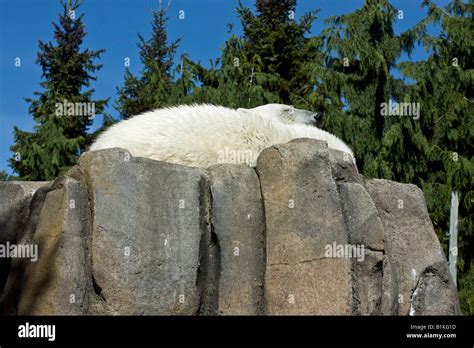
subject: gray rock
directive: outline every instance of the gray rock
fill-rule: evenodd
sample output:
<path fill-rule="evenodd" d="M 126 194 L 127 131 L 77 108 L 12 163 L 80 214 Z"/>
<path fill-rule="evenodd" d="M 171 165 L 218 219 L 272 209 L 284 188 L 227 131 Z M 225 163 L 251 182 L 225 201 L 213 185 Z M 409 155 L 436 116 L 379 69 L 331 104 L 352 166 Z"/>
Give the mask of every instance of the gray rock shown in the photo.
<path fill-rule="evenodd" d="M 410 315 L 439 315 L 440 313 L 444 315 L 461 315 L 460 306 L 456 290 L 447 266 L 445 262 L 439 262 L 429 266 L 421 273 L 415 288 L 413 292 L 410 311 Z"/>
<path fill-rule="evenodd" d="M 361 315 L 382 315 L 383 274 L 383 263 L 384 257 L 383 252 L 366 249 L 364 252 L 364 260 L 354 259 L 352 261 L 352 269 L 353 301 L 352 314 Z"/>
<path fill-rule="evenodd" d="M 241 165 L 218 165 L 209 168 L 212 203 L 212 209 L 211 218 L 213 230 L 219 243 L 219 277 L 218 281 L 219 295 L 219 304 L 218 313 L 226 315 L 255 315 L 263 313 L 263 286 L 265 267 L 264 242 L 265 221 L 263 214 L 263 203 L 261 197 L 259 181 L 254 169 Z"/>
<path fill-rule="evenodd" d="M 48 184 L 48 182 L 35 182 L 13 181 L 0 181 L 0 243 L 4 243 L 7 241 L 14 242 L 17 237 L 18 231 L 21 231 L 29 215 L 29 204 L 36 190 L 43 186 Z"/>
<path fill-rule="evenodd" d="M 384 228 L 385 249 L 396 275 L 398 287 L 398 299 L 401 315 L 409 315 L 412 295 L 421 273 L 428 267 L 440 263 L 446 264 L 446 259 L 429 217 L 422 191 L 415 185 L 398 183 L 386 180 L 375 179 L 367 181 L 367 189 L 375 203 Z M 457 296 L 454 284 L 448 288 L 453 292 L 453 296 Z M 443 312 L 444 308 L 440 307 L 438 314 L 451 314 Z"/>
<path fill-rule="evenodd" d="M 353 291 L 353 314 L 369 315 L 396 314 L 396 282 L 391 276 L 391 265 L 384 254 L 383 226 L 374 203 L 364 187 L 360 183 L 340 182 L 338 185 L 346 223 L 349 234 L 349 243 L 355 245 L 363 245 L 365 252 L 364 260 L 352 259 Z"/>
<path fill-rule="evenodd" d="M 341 200 L 343 206 L 344 214 L 349 233 L 349 242 L 355 244 L 363 244 L 367 248 L 376 251 L 384 251 L 383 230 L 383 226 L 376 207 L 370 196 L 362 185 L 355 183 L 340 183 L 339 185 Z"/>
<path fill-rule="evenodd" d="M 394 266 L 387 255 L 388 254 L 384 254 L 383 261 L 382 293 L 381 314 L 384 315 L 399 315 L 398 292 L 398 286 Z"/>
<path fill-rule="evenodd" d="M 205 212 L 200 211 L 200 184 L 203 170 L 141 158 L 133 158 L 127 151 L 118 149 L 86 153 L 79 161 L 79 168 L 88 187 L 92 208 L 92 272 L 95 283 L 95 288 L 101 300 L 91 306 L 90 314 L 197 314 L 199 309 L 199 293 L 196 285 L 199 263 L 199 245 L 203 231 L 202 216 Z"/>
<path fill-rule="evenodd" d="M 312 315 L 405 315 L 460 314 L 459 303 L 455 287 L 447 270 L 447 263 L 429 218 L 422 193 L 417 187 L 384 180 L 371 180 L 366 183 L 353 164 L 345 159 L 343 153 L 327 148 L 327 143 L 309 139 L 298 139 L 291 142 L 266 148 L 259 157 L 256 169 L 230 164 L 213 166 L 207 170 L 133 157 L 126 150 L 111 149 L 83 154 L 77 166 L 53 183 L 0 183 L 0 242 L 13 241 L 19 245 L 38 245 L 40 252 L 38 262 L 20 258 L 0 260 L 0 286 L 8 278 L 0 297 L 1 314 L 134 315 L 263 315 L 299 314 Z M 363 261 L 360 255 L 330 255 L 326 252 L 334 247 L 352 247 L 364 245 Z"/>
<path fill-rule="evenodd" d="M 358 172 L 357 168 L 348 155 L 344 152 L 332 149 L 328 149 L 329 156 L 331 165 L 332 176 L 336 182 L 341 182 L 358 183 L 365 187 L 365 180 L 363 176 Z"/>
<path fill-rule="evenodd" d="M 7 182 L 0 182 L 0 245 L 7 246 L 7 243 L 15 244 L 27 220 L 30 213 L 30 203 L 35 192 L 43 186 L 48 185 L 48 182 L 5 181 Z M 11 258 L 4 258 L 0 257 L 0 299 L 10 271 L 11 262 Z"/>
<path fill-rule="evenodd" d="M 86 314 L 88 305 L 88 294 L 92 288 L 92 280 L 90 276 L 90 259 L 88 254 L 90 246 L 90 221 L 89 204 L 86 190 L 75 180 L 67 177 L 63 177 L 56 180 L 48 193 L 40 214 L 34 237 L 28 245 L 39 248 L 39 256 L 36 262 L 28 260 L 24 263 L 24 271 L 20 286 L 21 294 L 18 306 L 18 315 L 57 315 Z"/>
<path fill-rule="evenodd" d="M 349 258 L 325 258 L 325 247 L 334 243 L 347 245 L 348 238 L 336 185 L 332 178 L 329 154 L 326 144 L 315 140 L 298 140 L 286 144 L 273 146 L 264 150 L 258 158 L 256 169 L 260 179 L 266 219 L 266 269 L 265 282 L 266 314 L 351 314 L 351 263 Z"/>

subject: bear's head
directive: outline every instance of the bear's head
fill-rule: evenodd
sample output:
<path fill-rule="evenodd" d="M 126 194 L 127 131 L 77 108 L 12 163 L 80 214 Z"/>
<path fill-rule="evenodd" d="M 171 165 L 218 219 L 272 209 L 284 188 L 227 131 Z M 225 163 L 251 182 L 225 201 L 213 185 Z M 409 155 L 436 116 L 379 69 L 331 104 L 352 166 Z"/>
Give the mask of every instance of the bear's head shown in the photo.
<path fill-rule="evenodd" d="M 308 111 L 304 110 L 296 109 L 292 106 L 281 104 L 268 104 L 260 106 L 251 109 L 247 109 L 241 108 L 237 109 L 237 112 L 242 113 L 246 113 L 257 114 L 262 117 L 269 118 L 273 121 L 277 121 L 286 124 L 298 124 L 317 125 L 318 120 L 321 114 L 317 112 Z"/>

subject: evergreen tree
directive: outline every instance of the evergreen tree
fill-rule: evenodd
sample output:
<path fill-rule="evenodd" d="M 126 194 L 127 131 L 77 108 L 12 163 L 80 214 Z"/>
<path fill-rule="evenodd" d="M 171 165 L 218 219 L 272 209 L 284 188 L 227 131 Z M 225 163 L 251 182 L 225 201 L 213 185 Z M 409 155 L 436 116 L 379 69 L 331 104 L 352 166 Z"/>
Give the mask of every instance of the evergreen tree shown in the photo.
<path fill-rule="evenodd" d="M 146 40 L 139 34 L 139 43 L 140 57 L 143 67 L 140 77 L 136 77 L 126 68 L 123 87 L 118 88 L 119 95 L 116 107 L 123 119 L 126 119 L 143 112 L 154 109 L 170 105 L 175 104 L 177 100 L 174 96 L 174 87 L 172 69 L 174 56 L 180 40 L 168 43 L 166 28 L 167 19 L 165 11 L 160 5 L 159 9 L 153 13 L 152 30 L 152 34 L 150 39 Z"/>
<path fill-rule="evenodd" d="M 322 121 L 322 127 L 344 139 L 354 150 L 359 170 L 369 177 L 377 177 L 394 178 L 390 157 L 393 153 L 388 153 L 387 148 L 391 135 L 387 133 L 392 123 L 398 124 L 400 133 L 405 126 L 412 134 L 415 127 L 412 120 L 403 120 L 404 125 L 400 126 L 400 119 L 390 120 L 383 115 L 383 103 L 387 103 L 391 100 L 402 101 L 404 86 L 403 82 L 393 77 L 392 72 L 396 65 L 396 60 L 405 52 L 409 54 L 413 46 L 414 36 L 410 31 L 399 36 L 395 34 L 393 27 L 399 13 L 387 0 L 366 0 L 361 8 L 352 13 L 328 18 L 325 22 L 328 26 L 323 32 L 325 55 L 323 64 L 314 61 L 309 71 L 315 90 L 309 99 L 315 108 L 324 109 L 324 117 Z M 423 145 L 420 143 L 403 144 L 405 151 L 411 151 Z"/>
<path fill-rule="evenodd" d="M 181 57 L 181 63 L 177 66 L 176 71 L 179 75 L 178 79 L 174 82 L 172 90 L 172 100 L 177 104 L 189 104 L 196 101 L 197 99 L 195 95 L 196 86 L 195 82 L 196 78 L 193 67 L 194 67 L 194 64 L 185 53 Z"/>
<path fill-rule="evenodd" d="M 54 23 L 54 37 L 56 45 L 51 42 L 44 43 L 40 40 L 37 62 L 42 68 L 44 81 L 40 83 L 44 91 L 35 93 L 37 99 L 25 98 L 30 103 L 29 112 L 33 117 L 36 124 L 32 133 L 23 131 L 15 127 L 14 132 L 15 143 L 11 148 L 15 155 L 10 161 L 11 167 L 25 180 L 50 180 L 65 172 L 70 166 L 74 165 L 79 155 L 88 144 L 87 130 L 92 123 L 92 112 L 95 108 L 95 114 L 101 114 L 107 100 L 92 100 L 94 89 L 82 90 L 90 86 L 90 81 L 96 79 L 92 74 L 102 67 L 92 62 L 99 57 L 103 50 L 93 51 L 86 49 L 81 51 L 81 46 L 86 34 L 82 20 L 83 15 L 75 16 L 81 2 L 69 0 L 68 2 L 61 1 L 63 11 L 59 18 L 59 24 Z"/>
<path fill-rule="evenodd" d="M 249 107 L 269 103 L 279 103 L 292 104 L 296 107 L 308 107 L 305 97 L 311 90 L 311 86 L 304 71 L 306 62 L 318 59 L 318 54 L 313 41 L 305 36 L 309 31 L 312 23 L 316 17 L 316 11 L 311 12 L 303 15 L 299 22 L 295 21 L 296 0 L 256 0 L 257 13 L 255 14 L 240 3 L 237 12 L 243 28 L 243 36 L 239 38 L 233 34 L 224 45 L 221 57 L 211 64 L 211 68 L 207 69 L 197 64 L 193 66 L 195 74 L 202 86 L 196 89 L 194 100 L 203 101 L 234 107 Z"/>
<path fill-rule="evenodd" d="M 8 175 L 5 171 L 1 170 L 3 171 L 0 171 L 0 181 L 7 181 L 8 179 Z"/>
<path fill-rule="evenodd" d="M 474 72 L 474 63 L 472 53 L 474 49 L 474 24 L 473 20 L 474 4 L 472 0 L 467 3 L 459 0 L 454 0 L 443 9 L 426 0 L 422 3 L 428 10 L 428 15 L 415 29 L 419 38 L 431 55 L 426 61 L 401 63 L 402 72 L 415 81 L 409 92 L 410 98 L 421 102 L 421 112 L 420 122 L 421 130 L 428 143 L 426 154 L 429 170 L 419 175 L 419 179 L 412 182 L 423 187 L 426 196 L 428 208 L 435 227 L 447 253 L 447 240 L 446 233 L 449 229 L 450 205 L 451 192 L 455 191 L 459 193 L 460 200 L 458 229 L 459 233 L 458 272 L 458 284 L 463 312 L 467 314 L 474 314 L 474 244 L 473 237 L 474 225 L 472 205 L 474 197 L 474 153 L 473 149 L 474 137 L 473 106 L 474 88 L 473 80 Z M 437 37 L 431 37 L 425 29 L 429 24 L 441 24 L 441 34 Z"/>

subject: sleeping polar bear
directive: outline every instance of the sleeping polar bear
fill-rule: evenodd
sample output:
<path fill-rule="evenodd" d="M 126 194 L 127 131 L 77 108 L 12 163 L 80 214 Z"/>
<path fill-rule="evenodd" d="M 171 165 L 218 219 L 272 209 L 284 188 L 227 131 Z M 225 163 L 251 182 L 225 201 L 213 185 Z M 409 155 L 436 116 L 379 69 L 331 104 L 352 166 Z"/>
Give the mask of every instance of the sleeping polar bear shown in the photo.
<path fill-rule="evenodd" d="M 127 149 L 134 157 L 143 157 L 195 167 L 206 167 L 220 163 L 235 163 L 255 166 L 257 157 L 263 149 L 273 145 L 285 143 L 297 138 L 311 138 L 327 141 L 328 147 L 348 153 L 347 159 L 355 162 L 354 154 L 344 142 L 335 136 L 314 126 L 318 114 L 308 111 L 295 109 L 289 106 L 280 104 L 269 104 L 250 109 L 231 109 L 226 107 L 205 104 L 201 105 L 183 105 L 155 110 L 138 115 L 114 125 L 99 136 L 95 143 L 91 146 L 90 151 L 116 147 Z"/>

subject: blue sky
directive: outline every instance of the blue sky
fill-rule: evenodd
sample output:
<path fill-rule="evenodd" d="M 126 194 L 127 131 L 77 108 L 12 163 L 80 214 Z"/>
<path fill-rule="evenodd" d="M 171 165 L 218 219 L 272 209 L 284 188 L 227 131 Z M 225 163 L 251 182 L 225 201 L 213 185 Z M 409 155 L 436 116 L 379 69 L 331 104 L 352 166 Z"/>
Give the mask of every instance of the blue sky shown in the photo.
<path fill-rule="evenodd" d="M 24 97 L 33 97 L 34 91 L 40 91 L 41 69 L 35 64 L 38 48 L 38 40 L 49 41 L 53 38 L 52 20 L 56 22 L 61 9 L 58 0 L 0 0 L 0 169 L 12 173 L 11 169 L 7 166 L 7 160 L 11 155 L 9 148 L 13 142 L 13 125 L 27 131 L 32 130 L 34 124 L 28 112 L 29 104 L 24 101 Z M 116 96 L 116 87 L 122 85 L 124 69 L 124 57 L 130 57 L 132 72 L 137 73 L 141 69 L 137 46 L 137 32 L 148 39 L 151 29 L 152 11 L 157 8 L 159 0 L 85 0 L 78 13 L 85 13 L 84 21 L 87 34 L 83 47 L 93 49 L 105 49 L 106 51 L 97 62 L 103 64 L 103 68 L 97 73 L 97 81 L 92 83 L 92 87 L 96 89 L 95 98 L 112 98 L 106 111 L 117 118 L 117 112 L 113 107 Z M 182 39 L 176 57 L 184 53 L 208 66 L 210 60 L 218 57 L 221 46 L 229 36 L 227 32 L 227 23 L 234 23 L 233 33 L 241 34 L 241 28 L 236 14 L 237 0 L 170 0 L 168 31 L 169 40 Z M 362 6 L 364 0 L 299 0 L 296 13 L 297 18 L 307 11 L 318 8 L 322 9 L 312 27 L 312 34 L 319 34 L 324 26 L 323 22 L 325 18 L 334 15 L 349 13 Z M 395 30 L 399 33 L 413 26 L 425 16 L 425 10 L 421 8 L 421 0 L 392 0 L 392 4 L 398 9 L 403 10 L 404 18 L 396 23 Z M 426 53 L 419 47 L 411 57 L 412 61 L 426 58 Z M 241 0 L 244 5 L 252 7 L 254 0 Z M 101 117 L 96 117 L 93 129 L 100 125 Z M 441 6 L 448 4 L 448 0 L 433 1 Z M 15 61 L 17 57 L 21 58 L 21 67 L 15 67 Z M 179 15 L 182 9 L 186 18 L 180 20 Z M 165 5 L 169 0 L 162 0 Z"/>

